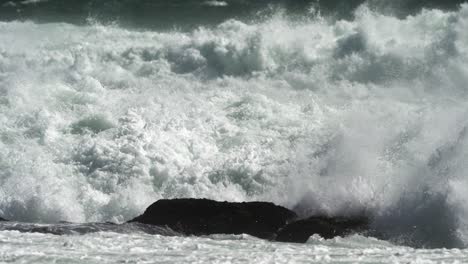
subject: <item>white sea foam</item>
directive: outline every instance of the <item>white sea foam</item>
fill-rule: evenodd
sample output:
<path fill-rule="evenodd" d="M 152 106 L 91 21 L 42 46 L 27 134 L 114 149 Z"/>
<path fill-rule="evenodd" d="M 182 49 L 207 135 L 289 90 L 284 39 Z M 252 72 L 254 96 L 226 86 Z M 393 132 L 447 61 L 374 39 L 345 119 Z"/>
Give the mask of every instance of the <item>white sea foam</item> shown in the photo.
<path fill-rule="evenodd" d="M 353 21 L 332 22 L 320 17 L 299 23 L 278 16 L 261 23 L 251 24 L 230 20 L 212 29 L 200 28 L 192 32 L 141 32 L 100 25 L 36 24 L 29 22 L 0 22 L 0 212 L 7 218 L 26 221 L 124 221 L 139 214 L 155 199 L 179 197 L 204 197 L 222 200 L 268 200 L 309 213 L 350 214 L 364 210 L 376 217 L 376 227 L 385 226 L 389 219 L 399 218 L 402 231 L 441 212 L 450 216 L 448 221 L 422 224 L 443 232 L 454 230 L 463 243 L 467 244 L 468 186 L 466 158 L 468 151 L 466 135 L 468 72 L 468 5 L 455 12 L 430 10 L 402 19 L 375 13 L 362 6 Z"/>
<path fill-rule="evenodd" d="M 397 263 L 451 263 L 456 264 L 464 262 L 468 256 L 468 250 L 451 249 L 418 250 L 407 247 L 399 247 L 380 241 L 363 237 L 355 236 L 348 238 L 338 238 L 328 241 L 324 241 L 314 237 L 306 244 L 274 243 L 257 239 L 247 236 L 216 236 L 203 238 L 185 237 L 169 237 L 138 234 L 97 233 L 80 236 L 57 236 L 41 234 L 23 234 L 16 231 L 0 232 L 0 261 L 11 263 L 49 263 L 53 262 L 78 263 L 253 263 Z"/>

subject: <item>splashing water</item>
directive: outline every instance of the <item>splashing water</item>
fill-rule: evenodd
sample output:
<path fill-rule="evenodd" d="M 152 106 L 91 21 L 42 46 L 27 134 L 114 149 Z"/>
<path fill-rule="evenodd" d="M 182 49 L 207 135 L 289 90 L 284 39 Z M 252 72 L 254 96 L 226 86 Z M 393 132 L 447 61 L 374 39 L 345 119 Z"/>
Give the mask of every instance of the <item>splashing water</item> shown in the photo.
<path fill-rule="evenodd" d="M 291 20 L 279 14 L 261 22 L 249 23 L 233 19 L 212 27 L 202 27 L 189 31 L 172 30 L 163 32 L 126 29 L 118 26 L 94 24 L 80 26 L 62 23 L 0 22 L 0 198 L 0 214 L 15 220 L 39 222 L 76 221 L 125 221 L 139 214 L 157 198 L 202 197 L 230 201 L 267 200 L 292 208 L 304 214 L 324 213 L 334 215 L 366 212 L 373 217 L 376 230 L 387 230 L 394 240 L 406 235 L 412 245 L 465 247 L 468 243 L 468 184 L 466 159 L 468 155 L 467 123 L 468 111 L 468 5 L 463 5 L 456 11 L 428 10 L 403 18 L 383 14 L 362 6 L 356 10 L 352 20 L 333 20 L 318 16 L 301 21 Z"/>

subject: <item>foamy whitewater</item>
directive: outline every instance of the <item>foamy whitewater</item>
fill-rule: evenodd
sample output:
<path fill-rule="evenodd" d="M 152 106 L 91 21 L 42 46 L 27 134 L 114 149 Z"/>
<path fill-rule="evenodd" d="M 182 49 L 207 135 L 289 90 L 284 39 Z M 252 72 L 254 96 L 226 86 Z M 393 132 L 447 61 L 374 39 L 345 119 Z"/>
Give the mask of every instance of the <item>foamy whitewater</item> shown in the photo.
<path fill-rule="evenodd" d="M 90 20 L 83 25 L 15 20 L 0 22 L 0 216 L 11 220 L 46 225 L 60 222 L 124 222 L 140 214 L 156 199 L 188 197 L 235 201 L 270 201 L 295 210 L 304 216 L 316 214 L 347 215 L 366 213 L 372 217 L 372 227 L 387 234 L 388 242 L 362 235 L 326 240 L 314 236 L 304 245 L 268 242 L 247 236 L 167 237 L 129 230 L 120 232 L 103 231 L 84 235 L 57 235 L 20 232 L 11 228 L 0 232 L 0 262 L 27 263 L 293 263 L 468 263 L 468 91 L 468 3 L 455 10 L 424 9 L 412 15 L 399 17 L 362 6 L 356 9 L 352 20 L 332 19 L 313 9 L 307 18 L 295 20 L 280 12 L 259 21 L 229 19 L 219 24 L 187 30 L 172 28 L 165 30 L 129 28 Z M 205 5 L 228 8 L 228 2 L 206 0 Z"/>

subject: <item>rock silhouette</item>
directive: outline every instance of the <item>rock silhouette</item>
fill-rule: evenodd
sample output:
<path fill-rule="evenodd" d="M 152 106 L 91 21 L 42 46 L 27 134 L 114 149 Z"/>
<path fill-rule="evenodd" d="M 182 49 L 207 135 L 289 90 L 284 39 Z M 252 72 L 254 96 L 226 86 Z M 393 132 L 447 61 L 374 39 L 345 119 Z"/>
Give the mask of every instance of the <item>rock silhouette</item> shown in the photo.
<path fill-rule="evenodd" d="M 367 230 L 369 223 L 368 218 L 357 217 L 353 218 L 339 217 L 327 217 L 317 216 L 295 221 L 298 216 L 291 210 L 266 202 L 246 202 L 242 203 L 220 202 L 204 199 L 174 199 L 172 200 L 160 200 L 149 206 L 143 214 L 130 221 L 140 223 L 166 227 L 185 235 L 233 234 L 247 234 L 261 238 L 285 242 L 296 242 L 301 243 L 306 242 L 311 235 L 317 234 L 325 238 L 330 238 Z"/>
<path fill-rule="evenodd" d="M 354 233 L 369 230 L 369 220 L 362 217 L 351 218 L 339 217 L 329 217 L 319 216 L 317 217 L 310 217 L 306 219 L 299 220 L 284 226 L 277 233 L 276 241 L 287 242 L 305 243 L 311 235 L 317 234 L 326 239 L 329 239 L 338 236 L 345 236 Z"/>
<path fill-rule="evenodd" d="M 84 234 L 102 231 L 123 232 L 130 230 L 140 231 L 151 234 L 157 234 L 170 236 L 185 235 L 236 234 L 248 234 L 259 238 L 282 242 L 305 243 L 311 235 L 317 234 L 326 239 L 358 232 L 370 232 L 369 219 L 362 217 L 337 217 L 315 216 L 304 219 L 299 219 L 296 213 L 286 208 L 267 202 L 222 202 L 205 199 L 164 199 L 157 201 L 148 207 L 143 214 L 124 224 L 106 223 L 78 223 L 62 222 L 54 224 L 47 224 L 37 225 L 30 223 L 24 223 L 10 222 L 0 217 L 0 221 L 6 221 L 0 226 L 0 230 L 14 230 L 22 232 L 45 233 L 58 235 L 75 234 Z"/>
<path fill-rule="evenodd" d="M 241 203 L 225 202 L 220 202 L 204 199 L 175 199 L 171 200 L 160 200 L 149 206 L 143 214 L 130 221 L 160 226 L 166 226 L 177 232 L 187 235 L 231 234 L 247 234 L 261 238 L 268 239 L 274 239 L 277 230 L 297 218 L 296 214 L 288 209 L 266 202 L 245 202 Z"/>

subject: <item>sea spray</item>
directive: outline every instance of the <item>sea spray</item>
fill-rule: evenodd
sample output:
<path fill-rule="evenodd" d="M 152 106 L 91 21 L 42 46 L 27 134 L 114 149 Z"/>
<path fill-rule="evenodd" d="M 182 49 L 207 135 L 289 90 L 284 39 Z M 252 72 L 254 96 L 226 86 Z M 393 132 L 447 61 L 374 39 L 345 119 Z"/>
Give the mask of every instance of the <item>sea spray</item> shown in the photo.
<path fill-rule="evenodd" d="M 451 12 L 431 8 L 403 18 L 378 12 L 365 6 L 358 8 L 350 20 L 328 19 L 319 15 L 297 21 L 281 13 L 259 22 L 231 19 L 214 26 L 200 26 L 195 29 L 158 31 L 126 29 L 115 25 L 91 24 L 81 26 L 64 23 L 0 22 L 0 208 L 4 217 L 20 221 L 53 222 L 125 221 L 134 217 L 159 198 L 198 197 L 236 201 L 267 200 L 310 214 L 319 213 L 333 215 L 365 212 L 374 218 L 374 228 L 388 230 L 388 223 L 394 226 L 389 233 L 390 238 L 414 241 L 415 245 L 437 245 L 467 246 L 466 156 L 468 151 L 466 135 L 468 63 L 467 4 Z M 445 236 L 432 237 L 427 235 L 434 230 Z"/>

